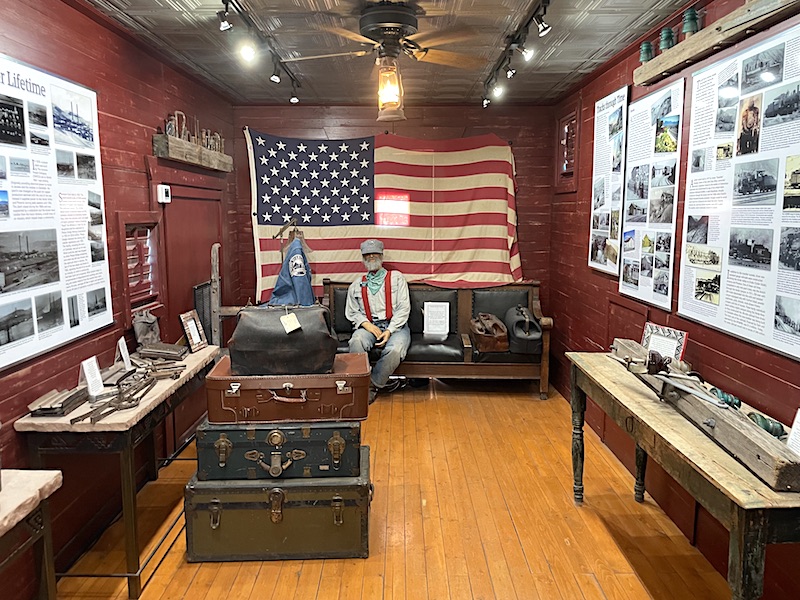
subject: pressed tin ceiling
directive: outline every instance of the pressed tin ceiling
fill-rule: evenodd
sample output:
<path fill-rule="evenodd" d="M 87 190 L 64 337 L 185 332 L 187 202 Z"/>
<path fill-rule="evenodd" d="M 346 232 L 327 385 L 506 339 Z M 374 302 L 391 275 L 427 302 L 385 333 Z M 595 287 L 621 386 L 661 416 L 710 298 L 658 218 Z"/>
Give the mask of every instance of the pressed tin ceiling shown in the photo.
<path fill-rule="evenodd" d="M 234 28 L 222 33 L 216 13 L 224 8 L 222 0 L 85 0 L 176 65 L 213 87 L 236 104 L 285 104 L 293 91 L 287 76 L 278 85 L 269 81 L 274 66 L 266 48 L 254 65 L 244 66 L 235 49 L 249 28 L 232 7 L 228 17 Z M 517 75 L 507 83 L 503 102 L 514 104 L 553 103 L 572 86 L 688 2 L 684 0 L 551 0 L 544 19 L 553 28 L 548 36 L 538 39 L 534 26 L 527 39 L 526 48 L 534 47 L 535 55 L 528 63 L 515 51 L 512 62 Z M 485 86 L 510 38 L 524 25 L 542 0 L 419 0 L 408 3 L 416 9 L 420 44 L 466 55 L 462 68 L 416 61 L 405 54 L 399 60 L 404 85 L 406 106 L 479 103 Z M 362 0 L 237 0 L 282 60 L 369 49 L 369 47 L 330 30 L 345 30 L 358 34 L 360 12 L 373 3 Z M 362 105 L 374 103 L 377 86 L 374 65 L 375 51 L 363 56 L 345 56 L 284 63 L 299 83 L 298 96 L 304 104 L 335 105 Z"/>

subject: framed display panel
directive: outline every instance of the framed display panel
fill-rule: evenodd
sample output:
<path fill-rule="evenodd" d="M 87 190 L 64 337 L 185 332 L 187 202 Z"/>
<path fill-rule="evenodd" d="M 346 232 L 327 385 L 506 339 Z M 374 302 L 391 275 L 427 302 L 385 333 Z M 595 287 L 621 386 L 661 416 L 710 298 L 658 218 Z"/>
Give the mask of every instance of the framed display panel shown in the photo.
<path fill-rule="evenodd" d="M 0 54 L 0 235 L 0 369 L 43 353 L 113 323 L 101 159 L 96 92 Z"/>
<path fill-rule="evenodd" d="M 195 309 L 180 315 L 181 324 L 188 344 L 191 351 L 194 352 L 203 348 L 207 347 L 208 343 L 199 316 Z"/>

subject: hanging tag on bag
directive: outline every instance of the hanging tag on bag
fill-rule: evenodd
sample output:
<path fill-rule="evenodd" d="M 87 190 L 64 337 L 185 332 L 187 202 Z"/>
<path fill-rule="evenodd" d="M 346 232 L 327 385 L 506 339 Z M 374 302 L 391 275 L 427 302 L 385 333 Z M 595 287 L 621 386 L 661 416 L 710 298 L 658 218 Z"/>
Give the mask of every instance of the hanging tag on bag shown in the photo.
<path fill-rule="evenodd" d="M 280 317 L 281 324 L 283 325 L 284 329 L 287 334 L 291 333 L 291 332 L 301 328 L 301 325 L 298 319 L 296 314 L 294 312 L 286 314 Z"/>

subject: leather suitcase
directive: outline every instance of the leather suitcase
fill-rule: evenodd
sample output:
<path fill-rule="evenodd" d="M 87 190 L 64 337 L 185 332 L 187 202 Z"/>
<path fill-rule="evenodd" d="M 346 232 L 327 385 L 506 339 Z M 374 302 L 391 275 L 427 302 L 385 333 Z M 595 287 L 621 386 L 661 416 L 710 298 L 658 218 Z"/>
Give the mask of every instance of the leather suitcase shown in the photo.
<path fill-rule="evenodd" d="M 366 558 L 368 554 L 368 524 L 372 488 L 369 477 L 369 447 L 360 446 L 361 473 L 359 477 L 297 479 L 281 481 L 198 481 L 194 476 L 185 487 L 185 512 L 188 562 L 344 558 Z"/>
<path fill-rule="evenodd" d="M 356 477 L 360 474 L 359 453 L 361 434 L 360 422 L 277 423 L 240 425 L 232 424 L 211 424 L 206 420 L 197 427 L 196 442 L 198 465 L 197 479 L 201 481 L 212 480 L 332 477 Z"/>
<path fill-rule="evenodd" d="M 230 375 L 230 357 L 224 356 L 206 377 L 209 423 L 268 423 L 278 421 L 322 421 L 364 420 L 367 416 L 370 375 L 370 367 L 366 353 L 336 354 L 332 374 L 249 376 Z"/>

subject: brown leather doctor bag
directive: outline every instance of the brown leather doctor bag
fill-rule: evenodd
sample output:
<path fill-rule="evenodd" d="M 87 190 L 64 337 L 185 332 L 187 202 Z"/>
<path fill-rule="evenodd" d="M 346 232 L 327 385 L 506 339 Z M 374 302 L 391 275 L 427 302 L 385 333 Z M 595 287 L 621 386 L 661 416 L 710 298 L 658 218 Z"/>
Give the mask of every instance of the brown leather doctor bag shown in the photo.
<path fill-rule="evenodd" d="M 478 316 L 470 320 L 470 336 L 477 351 L 481 353 L 494 352 L 507 352 L 509 348 L 508 335 L 506 326 L 498 317 L 493 314 L 487 313 L 478 313 Z"/>

